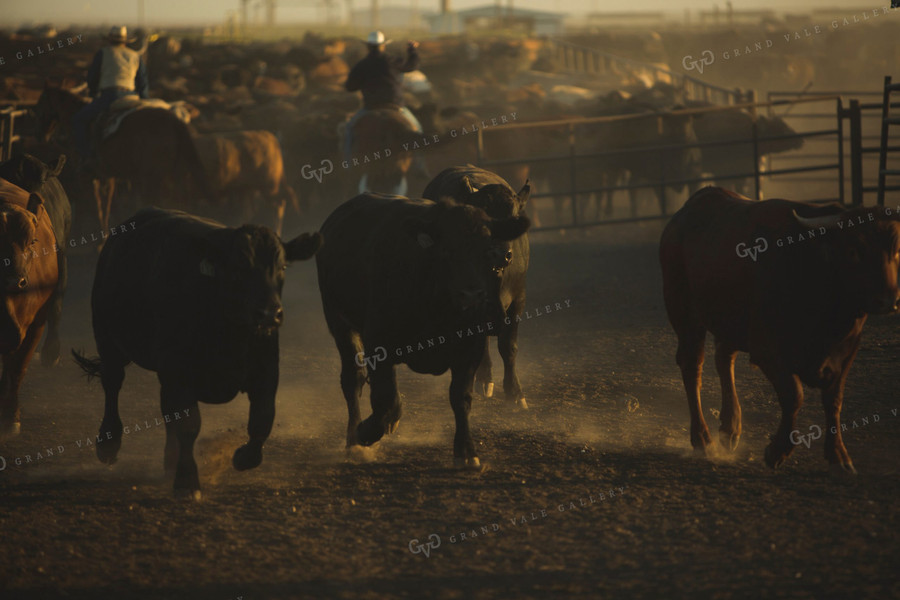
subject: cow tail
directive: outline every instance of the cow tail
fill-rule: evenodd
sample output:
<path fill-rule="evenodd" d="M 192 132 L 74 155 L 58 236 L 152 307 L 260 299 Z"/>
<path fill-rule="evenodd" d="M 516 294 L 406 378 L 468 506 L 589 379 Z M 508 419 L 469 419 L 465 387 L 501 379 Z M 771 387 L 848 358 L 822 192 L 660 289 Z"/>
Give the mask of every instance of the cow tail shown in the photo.
<path fill-rule="evenodd" d="M 102 362 L 99 357 L 91 358 L 86 357 L 82 354 L 72 349 L 72 354 L 76 363 L 84 372 L 89 380 L 100 376 L 102 371 Z"/>
<path fill-rule="evenodd" d="M 211 187 L 203 165 L 201 161 L 195 145 L 194 140 L 187 125 L 180 123 L 181 126 L 176 128 L 177 132 L 176 139 L 179 149 L 180 164 L 186 167 L 194 183 L 200 190 L 202 196 L 211 205 L 215 205 L 216 199 Z"/>

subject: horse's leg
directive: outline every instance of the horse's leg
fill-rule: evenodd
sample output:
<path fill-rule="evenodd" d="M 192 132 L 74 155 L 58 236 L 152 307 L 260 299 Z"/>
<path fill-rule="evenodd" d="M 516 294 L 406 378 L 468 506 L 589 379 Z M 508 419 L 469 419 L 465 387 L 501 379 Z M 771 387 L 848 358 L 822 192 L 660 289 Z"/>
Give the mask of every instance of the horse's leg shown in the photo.
<path fill-rule="evenodd" d="M 92 179 L 93 191 L 96 203 L 98 221 L 101 229 L 105 229 L 103 210 L 103 203 L 101 195 L 101 183 L 99 179 Z"/>
<path fill-rule="evenodd" d="M 109 222 L 111 215 L 111 208 L 113 197 L 115 193 L 116 182 L 115 178 L 107 178 L 107 190 L 104 217 L 102 224 L 103 230 L 108 230 L 109 226 Z"/>
<path fill-rule="evenodd" d="M 275 233 L 280 237 L 282 233 L 283 224 L 287 202 L 286 198 L 282 197 L 276 201 Z"/>

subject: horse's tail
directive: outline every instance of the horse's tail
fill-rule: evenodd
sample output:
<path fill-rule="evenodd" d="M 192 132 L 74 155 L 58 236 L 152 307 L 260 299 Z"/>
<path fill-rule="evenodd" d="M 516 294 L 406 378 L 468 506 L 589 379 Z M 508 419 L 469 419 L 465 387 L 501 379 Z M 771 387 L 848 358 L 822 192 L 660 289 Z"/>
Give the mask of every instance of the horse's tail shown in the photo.
<path fill-rule="evenodd" d="M 185 167 L 193 183 L 200 191 L 201 196 L 211 205 L 216 204 L 216 196 L 212 189 L 192 136 L 187 125 L 179 121 L 180 127 L 176 127 L 176 137 L 178 164 Z"/>

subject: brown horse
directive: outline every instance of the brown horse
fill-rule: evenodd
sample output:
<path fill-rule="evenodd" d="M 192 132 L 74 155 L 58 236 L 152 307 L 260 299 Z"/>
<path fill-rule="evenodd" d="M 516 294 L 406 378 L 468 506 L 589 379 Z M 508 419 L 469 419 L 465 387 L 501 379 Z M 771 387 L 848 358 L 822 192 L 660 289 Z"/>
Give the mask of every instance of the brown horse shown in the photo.
<path fill-rule="evenodd" d="M 187 125 L 167 110 L 154 108 L 145 108 L 134 112 L 124 118 L 115 133 L 102 140 L 97 147 L 97 174 L 92 183 L 101 228 L 108 228 L 112 201 L 117 180 L 129 181 L 142 202 L 165 206 L 176 205 L 183 208 L 190 203 L 194 186 L 199 194 L 212 202 L 209 186 Z M 90 100 L 60 87 L 46 86 L 34 110 L 38 123 L 40 138 L 45 142 L 55 137 L 64 147 L 70 145 L 72 117 Z"/>
<path fill-rule="evenodd" d="M 412 164 L 412 146 L 414 142 L 422 143 L 422 135 L 414 131 L 407 119 L 398 110 L 391 108 L 381 108 L 368 111 L 356 121 L 353 127 L 353 142 L 351 146 L 352 158 L 344 163 L 345 168 L 358 170 L 360 177 L 358 188 L 359 193 L 366 191 L 405 195 L 407 188 L 406 176 Z"/>

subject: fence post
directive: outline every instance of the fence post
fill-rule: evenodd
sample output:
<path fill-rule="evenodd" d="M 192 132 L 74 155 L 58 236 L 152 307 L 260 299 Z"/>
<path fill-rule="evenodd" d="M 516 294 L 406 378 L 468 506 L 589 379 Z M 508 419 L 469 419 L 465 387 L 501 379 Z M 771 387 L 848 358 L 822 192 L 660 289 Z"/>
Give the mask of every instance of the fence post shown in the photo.
<path fill-rule="evenodd" d="M 5 116 L 5 123 L 3 139 L 3 147 L 0 153 L 5 161 L 12 157 L 12 151 L 15 127 L 14 124 L 15 110 L 10 110 Z"/>
<path fill-rule="evenodd" d="M 884 83 L 880 145 L 878 169 L 878 180 L 877 203 L 880 206 L 884 206 L 886 181 L 887 159 L 889 131 L 891 83 L 892 80 L 891 76 L 885 76 Z"/>
<path fill-rule="evenodd" d="M 476 162 L 476 166 L 480 167 L 483 163 L 484 157 L 484 146 L 483 131 L 480 127 L 477 132 Z"/>
<path fill-rule="evenodd" d="M 570 180 L 572 215 L 573 226 L 578 224 L 576 174 L 576 163 L 575 132 L 574 123 L 569 122 L 568 126 L 570 158 Z"/>
<path fill-rule="evenodd" d="M 762 199 L 761 184 L 759 164 L 758 129 L 758 120 L 756 112 L 754 110 L 752 123 L 753 155 L 754 176 L 755 190 L 755 198 L 758 202 Z"/>
<path fill-rule="evenodd" d="M 661 150 L 659 156 L 660 168 L 661 170 L 659 194 L 659 200 L 662 216 L 667 216 L 666 183 L 666 150 Z M 663 117 L 659 116 L 657 119 L 657 123 L 659 138 L 665 142 Z"/>
<path fill-rule="evenodd" d="M 850 148 L 851 188 L 851 203 L 855 206 L 861 206 L 863 202 L 862 144 L 861 119 L 861 113 L 860 104 L 858 99 L 851 99 L 849 108 Z"/>
<path fill-rule="evenodd" d="M 839 96 L 836 101 L 837 117 L 838 145 L 838 168 L 839 190 L 839 202 L 844 205 L 845 197 L 844 185 L 845 181 L 844 168 L 844 155 L 843 132 L 843 124 L 844 112 L 842 100 Z"/>

